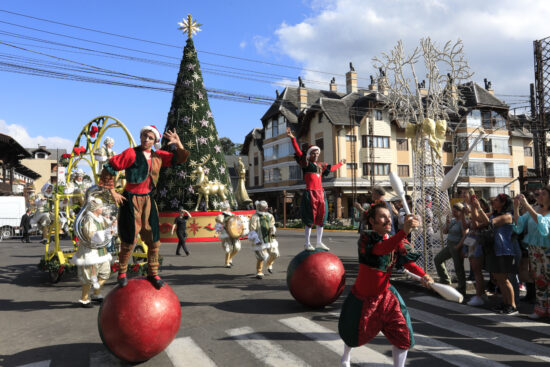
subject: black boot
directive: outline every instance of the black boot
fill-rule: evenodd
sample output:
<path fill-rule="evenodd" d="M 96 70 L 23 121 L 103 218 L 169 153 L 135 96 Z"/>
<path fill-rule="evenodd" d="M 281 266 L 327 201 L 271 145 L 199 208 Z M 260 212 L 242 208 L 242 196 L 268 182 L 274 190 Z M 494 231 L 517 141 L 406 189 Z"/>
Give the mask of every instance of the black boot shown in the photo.
<path fill-rule="evenodd" d="M 165 285 L 165 282 L 157 275 L 155 276 L 147 276 L 147 280 L 157 289 L 159 289 Z"/>
<path fill-rule="evenodd" d="M 122 278 L 119 274 L 119 278 L 118 276 L 117 281 L 118 284 L 121 288 L 126 286 L 128 283 L 128 281 L 127 276 L 123 276 Z"/>

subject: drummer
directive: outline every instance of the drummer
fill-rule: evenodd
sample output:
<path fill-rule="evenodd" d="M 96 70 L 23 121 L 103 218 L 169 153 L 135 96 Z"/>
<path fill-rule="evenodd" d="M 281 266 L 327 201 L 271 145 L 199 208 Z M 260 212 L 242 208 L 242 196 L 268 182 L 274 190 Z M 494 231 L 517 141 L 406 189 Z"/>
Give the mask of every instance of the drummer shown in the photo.
<path fill-rule="evenodd" d="M 226 201 L 221 204 L 221 213 L 216 218 L 215 230 L 217 231 L 218 235 L 225 253 L 225 268 L 231 268 L 233 264 L 232 261 L 233 257 L 238 253 L 241 247 L 239 238 L 243 233 L 233 229 L 231 224 L 234 220 L 233 218 L 238 218 L 231 212 L 229 203 Z"/>

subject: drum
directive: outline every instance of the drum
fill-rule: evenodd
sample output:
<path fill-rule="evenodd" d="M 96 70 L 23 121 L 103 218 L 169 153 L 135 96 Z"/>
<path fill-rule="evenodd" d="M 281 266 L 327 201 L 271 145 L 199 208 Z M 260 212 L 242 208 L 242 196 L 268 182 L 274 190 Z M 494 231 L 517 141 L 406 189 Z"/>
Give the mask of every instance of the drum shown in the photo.
<path fill-rule="evenodd" d="M 231 216 L 226 219 L 225 224 L 225 229 L 228 234 L 231 238 L 236 239 L 240 238 L 243 234 L 244 230 L 244 224 L 242 218 L 239 216 Z"/>

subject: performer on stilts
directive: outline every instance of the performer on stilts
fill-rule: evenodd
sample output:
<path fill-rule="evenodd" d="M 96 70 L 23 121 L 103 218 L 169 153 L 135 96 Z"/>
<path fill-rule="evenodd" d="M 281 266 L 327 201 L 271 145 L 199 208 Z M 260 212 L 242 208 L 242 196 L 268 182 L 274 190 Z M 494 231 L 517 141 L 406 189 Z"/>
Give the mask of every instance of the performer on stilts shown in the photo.
<path fill-rule="evenodd" d="M 100 302 L 104 299 L 101 293 L 101 288 L 109 278 L 111 273 L 110 264 L 112 257 L 106 248 L 116 231 L 112 222 L 103 216 L 103 203 L 101 199 L 97 198 L 91 198 L 88 203 L 89 209 L 84 215 L 81 224 L 81 232 L 84 238 L 80 238 L 79 246 L 77 251 L 70 261 L 77 266 L 79 279 L 82 286 L 82 295 L 79 301 L 80 305 L 85 308 L 89 308 L 93 307 L 92 302 Z M 90 301 L 89 294 L 92 287 L 94 290 Z"/>
<path fill-rule="evenodd" d="M 275 259 L 279 257 L 278 243 L 274 236 L 276 232 L 275 220 L 272 214 L 268 212 L 268 205 L 266 201 L 257 201 L 256 204 L 257 211 L 251 216 L 250 220 L 248 238 L 251 242 L 257 259 L 256 272 L 256 278 L 263 279 L 263 267 L 265 261 L 266 263 L 268 272 L 272 274 L 272 269 Z"/>
<path fill-rule="evenodd" d="M 314 251 L 315 249 L 310 242 L 311 227 L 315 223 L 317 236 L 316 248 L 327 250 L 330 249 L 322 243 L 323 227 L 326 222 L 328 214 L 328 206 L 325 192 L 322 186 L 322 179 L 321 175 L 326 176 L 331 172 L 335 171 L 347 162 L 345 158 L 336 165 L 331 165 L 317 161 L 321 151 L 319 147 L 314 145 L 310 145 L 305 155 L 301 150 L 290 128 L 287 128 L 287 136 L 290 138 L 295 151 L 295 158 L 302 169 L 306 186 L 301 202 L 300 209 L 301 216 L 305 227 L 305 248 L 309 251 Z"/>
<path fill-rule="evenodd" d="M 216 223 L 215 225 L 215 229 L 218 233 L 218 237 L 220 240 L 225 253 L 225 268 L 231 268 L 233 264 L 232 260 L 241 248 L 241 244 L 238 238 L 232 238 L 229 234 L 225 227 L 228 218 L 235 215 L 230 211 L 230 204 L 226 201 L 221 203 L 221 213 L 215 219 Z"/>
<path fill-rule="evenodd" d="M 99 185 L 110 190 L 115 201 L 120 206 L 118 224 L 121 247 L 119 254 L 119 274 L 117 280 L 121 288 L 128 284 L 127 275 L 128 262 L 139 235 L 148 247 L 147 257 L 148 271 L 147 279 L 159 290 L 164 285 L 164 281 L 158 276 L 160 236 L 158 211 L 157 206 L 152 196 L 152 191 L 158 180 L 160 169 L 162 167 L 185 163 L 190 153 L 184 148 L 176 131 L 166 131 L 163 136 L 168 140 L 168 144 L 173 144 L 177 147 L 174 153 L 161 150 L 152 151 L 153 145 L 156 149 L 160 148 L 160 133 L 153 124 L 142 128 L 140 132 L 140 146 L 127 149 L 122 153 L 111 158 L 108 163 L 104 165 L 101 175 Z M 125 170 L 126 184 L 122 195 L 115 190 L 115 182 L 116 171 Z"/>
<path fill-rule="evenodd" d="M 358 242 L 359 270 L 355 283 L 342 306 L 338 327 L 340 336 L 345 343 L 345 347 L 342 362 L 342 367 L 350 367 L 350 349 L 366 344 L 381 331 L 393 345 L 393 355 L 394 367 L 404 367 L 408 349 L 414 346 L 414 338 L 410 318 L 406 307 L 401 297 L 397 291 L 389 282 L 393 266 L 399 267 L 403 266 L 411 272 L 422 277 L 422 283 L 427 287 L 432 278 L 413 262 L 421 255 L 412 252 L 412 247 L 405 238 L 415 228 L 419 226 L 419 222 L 412 214 L 406 217 L 402 230 L 390 237 L 389 234 L 392 228 L 392 216 L 385 203 L 379 203 L 372 206 L 366 214 L 366 219 L 372 229 L 363 231 Z"/>

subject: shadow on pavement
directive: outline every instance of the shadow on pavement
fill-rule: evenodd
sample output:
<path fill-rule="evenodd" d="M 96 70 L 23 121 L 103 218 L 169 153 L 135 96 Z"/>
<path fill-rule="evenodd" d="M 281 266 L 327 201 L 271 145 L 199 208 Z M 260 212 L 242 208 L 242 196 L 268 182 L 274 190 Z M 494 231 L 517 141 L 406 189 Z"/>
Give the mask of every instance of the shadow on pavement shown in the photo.
<path fill-rule="evenodd" d="M 278 314 L 301 313 L 312 310 L 300 304 L 292 298 L 289 293 L 289 299 L 250 299 L 252 298 L 222 302 L 212 305 L 216 308 L 227 312 L 249 314 Z"/>
<path fill-rule="evenodd" d="M 105 347 L 99 343 L 78 343 L 74 344 L 70 344 L 56 345 L 26 350 L 13 355 L 0 355 L 0 366 L 17 366 L 21 365 L 32 364 L 43 361 L 51 360 L 50 366 L 61 367 L 88 366 L 90 359 L 90 353 L 101 351 L 106 351 Z M 121 364 L 124 366 L 130 366 L 130 364 Z"/>
<path fill-rule="evenodd" d="M 62 302 L 40 301 L 27 301 L 17 302 L 12 300 L 6 299 L 0 299 L 0 311 L 17 311 L 24 312 L 44 310 L 63 309 L 71 308 L 75 308 L 78 306 L 73 302 Z"/>

